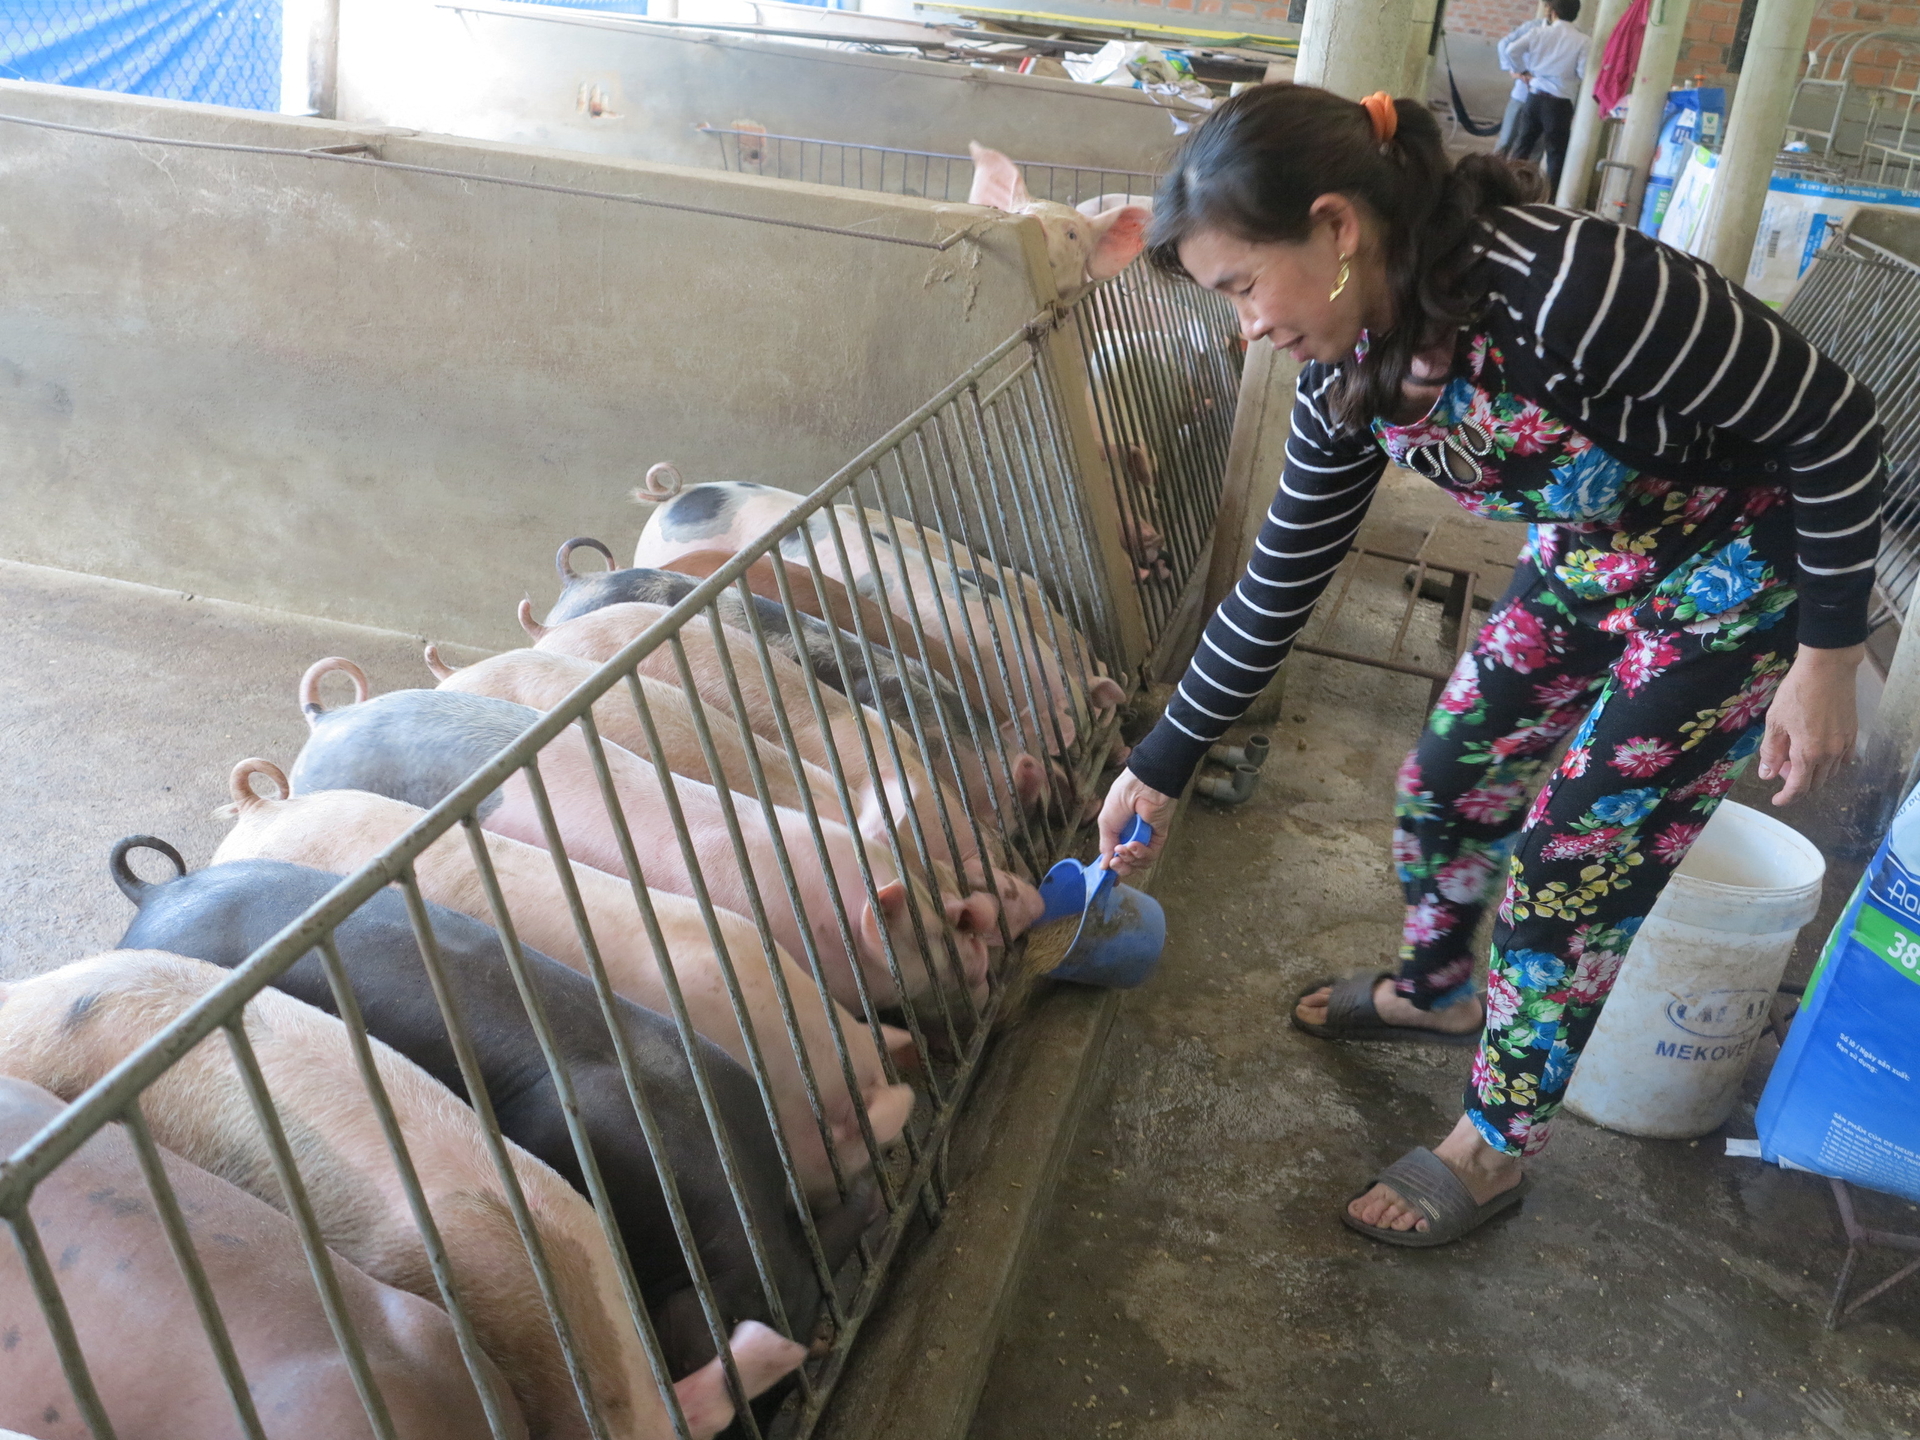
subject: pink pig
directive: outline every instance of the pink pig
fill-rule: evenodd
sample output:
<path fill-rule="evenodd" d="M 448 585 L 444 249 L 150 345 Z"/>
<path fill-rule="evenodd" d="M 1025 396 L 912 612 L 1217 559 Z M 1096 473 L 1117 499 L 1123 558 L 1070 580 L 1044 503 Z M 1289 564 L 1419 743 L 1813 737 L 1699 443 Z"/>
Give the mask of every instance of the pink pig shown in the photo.
<path fill-rule="evenodd" d="M 1069 300 L 1091 285 L 1115 277 L 1141 253 L 1151 209 L 1132 202 L 1089 215 L 1064 204 L 1031 199 L 1018 166 L 1004 154 L 971 142 L 969 148 L 976 168 L 968 202 L 1034 218 L 1042 225 L 1055 287 L 1061 300 Z"/>

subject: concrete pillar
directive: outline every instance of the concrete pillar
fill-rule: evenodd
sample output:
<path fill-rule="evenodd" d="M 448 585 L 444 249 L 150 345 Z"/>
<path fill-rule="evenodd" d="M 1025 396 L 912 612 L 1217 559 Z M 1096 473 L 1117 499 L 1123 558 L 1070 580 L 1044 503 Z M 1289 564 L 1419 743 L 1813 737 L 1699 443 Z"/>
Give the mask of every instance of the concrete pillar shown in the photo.
<path fill-rule="evenodd" d="M 1568 149 L 1555 198 L 1556 203 L 1564 207 L 1578 208 L 1584 204 L 1598 155 L 1602 118 L 1592 94 L 1607 43 L 1632 0 L 1601 0 L 1587 53 L 1585 75 L 1577 98 Z"/>
<path fill-rule="evenodd" d="M 282 19 L 281 113 L 333 118 L 336 112 L 339 0 L 284 0 Z"/>
<path fill-rule="evenodd" d="M 1704 230 L 1704 258 L 1730 279 L 1740 283 L 1746 276 L 1774 164 L 1781 145 L 1805 54 L 1809 28 L 1819 0 L 1759 0 L 1714 179 Z"/>
<path fill-rule="evenodd" d="M 1633 167 L 1633 174 L 1627 190 L 1625 223 L 1637 224 L 1657 144 L 1660 126 L 1674 74 L 1687 20 L 1688 0 L 1652 0 L 1617 159 Z"/>
<path fill-rule="evenodd" d="M 1406 61 L 1402 79 L 1398 85 L 1386 87 L 1397 96 L 1405 96 L 1426 103 L 1429 93 L 1429 80 L 1432 57 L 1430 52 L 1439 0 L 1411 0 L 1408 16 Z"/>
<path fill-rule="evenodd" d="M 1319 86 L 1355 100 L 1381 89 L 1398 94 L 1405 81 L 1409 17 L 1416 0 L 1314 0 L 1308 6 L 1300 38 L 1296 82 Z"/>

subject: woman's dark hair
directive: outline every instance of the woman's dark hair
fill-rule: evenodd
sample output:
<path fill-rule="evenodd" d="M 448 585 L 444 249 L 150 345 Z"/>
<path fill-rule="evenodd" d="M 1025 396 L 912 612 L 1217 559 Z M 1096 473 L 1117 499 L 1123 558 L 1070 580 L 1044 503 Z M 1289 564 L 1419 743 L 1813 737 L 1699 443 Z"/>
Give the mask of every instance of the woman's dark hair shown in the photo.
<path fill-rule="evenodd" d="M 1397 318 L 1390 334 L 1372 336 L 1365 358 L 1347 364 L 1330 397 L 1337 417 L 1351 425 L 1398 412 L 1412 357 L 1470 321 L 1485 296 L 1471 281 L 1476 220 L 1490 209 L 1537 200 L 1543 188 L 1537 171 L 1491 154 L 1472 154 L 1455 163 L 1445 153 L 1438 124 L 1425 106 L 1405 97 L 1396 101 L 1397 132 L 1382 146 L 1365 107 L 1320 88 L 1280 83 L 1258 85 L 1221 104 L 1183 146 L 1157 191 L 1147 244 L 1151 263 L 1172 274 L 1187 276 L 1178 254 L 1179 242 L 1206 228 L 1250 242 L 1300 242 L 1313 231 L 1310 209 L 1317 197 L 1336 192 L 1358 202 L 1381 223 L 1384 262 Z"/>

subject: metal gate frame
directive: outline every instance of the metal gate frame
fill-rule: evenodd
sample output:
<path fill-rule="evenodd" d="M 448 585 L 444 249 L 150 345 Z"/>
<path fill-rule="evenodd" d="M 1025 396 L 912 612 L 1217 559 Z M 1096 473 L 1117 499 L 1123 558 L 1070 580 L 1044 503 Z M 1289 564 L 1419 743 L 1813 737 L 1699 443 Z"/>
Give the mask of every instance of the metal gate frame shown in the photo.
<path fill-rule="evenodd" d="M 1137 561 L 1131 586 L 1138 597 L 1152 672 L 1185 662 L 1171 651 L 1191 639 L 1182 623 L 1203 589 L 1222 492 L 1244 357 L 1237 317 L 1224 297 L 1172 279 L 1141 261 L 1075 299 L 1071 307 L 1094 425 L 1085 470 L 1108 475 L 1121 522 L 1121 544 Z M 956 201 L 966 200 L 974 171 L 970 156 L 706 125 L 696 127 L 717 141 L 722 169 L 776 178 Z M 1041 161 L 1016 161 L 1033 198 L 1070 205 L 1106 194 L 1151 195 L 1157 174 Z"/>
<path fill-rule="evenodd" d="M 1871 389 L 1879 402 L 1888 472 L 1883 508 L 1883 540 L 1877 566 L 1873 626 L 1905 618 L 1920 580 L 1920 266 L 1870 241 L 1843 232 L 1824 245 L 1781 314 L 1817 348 Z"/>
<path fill-rule="evenodd" d="M 766 689 L 780 693 L 745 572 L 798 539 L 822 608 L 830 571 L 849 572 L 848 530 L 877 570 L 873 529 L 829 525 L 830 566 L 808 521 L 840 501 L 866 507 L 897 547 L 916 543 L 937 586 L 943 565 L 959 590 L 957 553 L 968 550 L 1018 602 L 986 616 L 984 638 L 963 608 L 934 603 L 948 654 L 1024 697 L 1006 735 L 956 734 L 941 714 L 922 714 L 908 688 L 906 724 L 883 725 L 886 763 L 866 730 L 856 757 L 827 744 L 838 801 L 848 817 L 859 776 L 906 775 L 905 746 L 930 775 L 956 766 L 955 747 L 967 743 L 1004 772 L 1011 743 L 1058 757 L 1079 792 L 1099 778 L 1119 719 L 1084 721 L 1072 743 L 1048 746 L 1042 717 L 1056 716 L 1043 650 L 1083 693 L 1104 662 L 1130 689 L 1140 670 L 1126 663 L 1125 610 L 1112 586 L 1113 557 L 1099 552 L 1116 523 L 1098 488 L 1079 484 L 1074 437 L 1088 422 L 1065 388 L 1075 382 L 1058 311 L 1047 311 L 999 345 L 802 500 L 407 830 L 93 1085 L 0 1165 L 0 1208 L 32 1281 L 78 1406 L 96 1440 L 114 1435 L 28 1207 L 37 1184 L 109 1123 L 126 1126 L 246 1435 L 264 1433 L 140 1107 L 142 1092 L 197 1045 L 222 1031 L 263 1133 L 330 1324 L 362 1396 L 374 1435 L 394 1433 L 332 1276 L 327 1245 L 243 1022 L 246 1004 L 316 947 L 415 1219 L 428 1239 L 437 1288 L 472 1374 L 481 1373 L 478 1343 L 433 1233 L 431 1215 L 332 935 L 336 926 L 389 883 L 400 887 L 498 1175 L 545 1294 L 554 1286 L 442 968 L 415 860 L 459 826 L 559 1094 L 570 1102 L 572 1091 L 479 825 L 478 806 L 517 773 L 524 774 L 639 1120 L 655 1153 L 662 1153 L 632 1057 L 620 1042 L 613 992 L 536 761 L 544 747 L 576 723 L 585 737 L 639 916 L 661 965 L 681 1043 L 696 1077 L 704 1077 L 694 1032 L 594 720 L 593 703 L 623 684 L 656 755 L 663 752 L 637 669 L 654 652 L 669 649 L 684 690 L 698 698 L 682 635 L 704 619 L 720 656 L 728 655 L 717 603 L 732 593 L 746 606 Z M 789 1401 L 766 1433 L 792 1440 L 811 1434 L 917 1209 L 936 1221 L 946 1201 L 945 1141 L 977 1074 L 1005 989 L 978 1003 L 960 986 L 957 1007 L 936 987 L 933 1005 L 903 1005 L 930 1104 L 894 1147 L 880 1148 L 860 1115 L 886 1212 L 839 1274 L 829 1274 L 788 1144 L 772 1125 L 790 1195 L 797 1201 L 836 1334 L 829 1352 L 804 1366 Z M 1068 849 L 1078 814 L 983 815 L 967 794 L 932 788 L 948 854 L 969 830 L 985 863 L 980 887 L 993 892 L 997 852 L 1039 867 Z M 571 1136 L 629 1304 L 630 1317 L 678 1436 L 688 1432 L 584 1131 L 575 1120 Z M 761 885 L 804 907 L 756 750 L 747 747 L 752 782 L 780 859 L 778 878 L 751 874 L 731 790 L 717 791 L 767 962 L 780 974 Z M 783 1037 L 755 1036 L 704 878 L 681 814 L 675 779 L 663 766 L 659 775 L 770 1120 L 775 1102 L 764 1049 Z M 835 631 L 835 659 L 844 685 L 910 630 L 919 653 L 927 653 L 928 622 L 912 603 L 905 623 L 883 608 L 884 635 L 869 634 L 856 606 L 853 635 Z M 934 873 L 933 849 L 920 805 L 890 806 L 877 786 L 894 873 Z M 671 1175 L 662 1174 L 669 1207 L 722 1357 L 727 1343 Z M 594 1434 L 606 1435 L 562 1320 L 554 1325 Z M 785 1038 L 797 1048 L 816 1120 L 825 1123 L 817 1084 L 784 989 Z M 916 909 L 921 964 L 957 966 L 952 940 L 931 934 Z M 761 1435 L 729 1357 L 726 1377 L 744 1433 Z M 784 755 L 798 777 L 803 767 L 784 699 L 776 704 Z M 701 1105 L 723 1159 L 729 1154 L 724 1123 L 702 1078 Z M 732 660 L 723 659 L 735 724 L 747 731 L 746 707 Z M 803 614 L 785 570 L 777 565 L 781 606 L 791 629 Z M 827 731 L 820 682 L 803 665 L 808 712 Z M 736 1199 L 764 1281 L 768 1273 L 752 1217 L 736 1186 Z M 699 706 L 691 710 L 710 768 L 724 773 Z M 869 902 L 878 883 L 868 853 L 856 851 Z M 778 1292 L 767 1286 L 771 1312 L 805 1335 L 805 1317 L 780 1317 Z M 886 941 L 888 966 L 898 984 L 909 961 Z M 820 817 L 807 797 L 807 817 L 824 864 Z M 828 887 L 839 931 L 850 934 L 838 892 Z M 805 960 L 821 983 L 821 960 L 809 939 Z M 843 1067 L 847 1040 L 827 1007 Z M 882 1043 L 879 1057 L 891 1082 L 899 1076 Z M 987 842 L 990 832 L 1008 837 L 1008 853 Z"/>

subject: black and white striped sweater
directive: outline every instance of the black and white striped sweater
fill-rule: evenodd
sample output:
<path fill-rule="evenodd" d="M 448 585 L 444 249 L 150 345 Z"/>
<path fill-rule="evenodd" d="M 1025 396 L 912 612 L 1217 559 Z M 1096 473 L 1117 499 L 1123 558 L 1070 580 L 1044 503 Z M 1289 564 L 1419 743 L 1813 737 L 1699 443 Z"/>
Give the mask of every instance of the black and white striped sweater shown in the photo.
<path fill-rule="evenodd" d="M 1793 497 L 1801 642 L 1839 648 L 1864 640 L 1879 532 L 1884 462 L 1872 394 L 1758 301 L 1707 265 L 1630 229 L 1567 210 L 1537 205 L 1498 210 L 1485 223 L 1480 267 L 1488 302 L 1476 328 L 1503 350 L 1509 386 L 1634 470 L 1681 485 L 1736 487 L 1786 483 Z M 1350 547 L 1388 460 L 1373 433 L 1336 424 L 1325 397 L 1339 370 L 1315 362 L 1300 373 L 1282 479 L 1245 576 L 1215 614 L 1161 723 L 1132 753 L 1128 768 L 1155 790 L 1177 795 L 1200 760 L 1269 682 Z"/>

